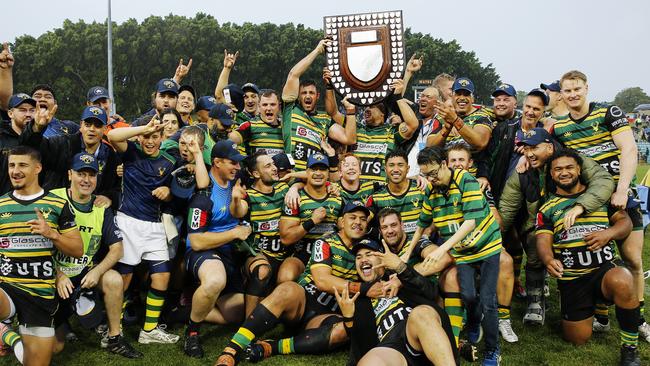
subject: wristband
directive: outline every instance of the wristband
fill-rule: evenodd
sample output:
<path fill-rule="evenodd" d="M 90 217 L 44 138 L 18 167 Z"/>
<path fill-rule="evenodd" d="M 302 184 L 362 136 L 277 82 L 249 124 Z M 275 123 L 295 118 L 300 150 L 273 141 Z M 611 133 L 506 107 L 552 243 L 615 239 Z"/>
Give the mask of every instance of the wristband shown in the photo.
<path fill-rule="evenodd" d="M 315 223 L 311 218 L 302 223 L 302 226 L 305 231 L 308 232 L 317 225 Z"/>
<path fill-rule="evenodd" d="M 326 83 L 325 87 L 327 91 L 328 90 L 334 90 L 334 88 L 331 83 Z"/>
<path fill-rule="evenodd" d="M 339 163 L 339 159 L 338 154 L 335 153 L 335 155 L 331 157 L 328 156 L 329 168 L 331 168 L 338 167 Z"/>
<path fill-rule="evenodd" d="M 401 262 L 396 269 L 396 272 L 398 275 L 403 273 L 407 268 L 407 264 L 403 262 Z"/>

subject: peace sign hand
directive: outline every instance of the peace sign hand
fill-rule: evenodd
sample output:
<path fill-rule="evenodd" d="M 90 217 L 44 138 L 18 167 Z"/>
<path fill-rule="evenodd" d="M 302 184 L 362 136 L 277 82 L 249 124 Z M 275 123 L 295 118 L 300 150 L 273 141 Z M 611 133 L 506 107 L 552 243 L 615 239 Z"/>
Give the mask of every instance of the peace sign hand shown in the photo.
<path fill-rule="evenodd" d="M 374 266 L 376 268 L 385 268 L 394 271 L 403 263 L 399 256 L 392 252 L 384 240 L 382 238 L 382 244 L 384 248 L 384 253 L 379 252 L 375 252 L 373 255 L 379 259 L 379 263 Z"/>
<path fill-rule="evenodd" d="M 46 238 L 52 240 L 56 239 L 58 236 L 58 232 L 50 227 L 39 208 L 35 208 L 34 210 L 36 214 L 37 218 L 27 221 L 27 224 L 31 226 L 31 233 L 41 235 Z"/>
<path fill-rule="evenodd" d="M 340 295 L 335 285 L 333 288 L 335 296 L 343 317 L 350 318 L 354 317 L 355 307 L 355 300 L 359 297 L 360 293 L 358 292 L 352 297 L 349 296 L 349 290 L 347 284 L 343 289 L 342 293 Z"/>

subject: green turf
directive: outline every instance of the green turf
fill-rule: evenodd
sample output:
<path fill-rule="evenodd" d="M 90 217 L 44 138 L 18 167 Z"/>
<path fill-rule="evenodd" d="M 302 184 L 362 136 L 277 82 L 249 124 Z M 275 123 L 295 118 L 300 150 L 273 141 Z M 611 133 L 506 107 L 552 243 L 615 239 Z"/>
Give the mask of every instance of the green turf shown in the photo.
<path fill-rule="evenodd" d="M 558 298 L 553 280 L 550 302 L 551 307 L 547 315 L 547 321 L 544 327 L 523 327 L 521 320 L 525 309 L 523 301 L 513 300 L 512 312 L 513 326 L 520 339 L 519 343 L 511 345 L 501 341 L 503 358 L 502 365 L 529 365 L 552 366 L 583 365 L 594 366 L 618 364 L 619 350 L 618 328 L 612 308 L 610 314 L 613 321 L 611 332 L 604 335 L 596 334 L 586 346 L 576 347 L 562 341 L 560 337 L 560 326 Z M 126 328 L 126 335 L 135 347 L 145 354 L 144 360 L 132 361 L 113 355 L 99 348 L 99 337 L 91 332 L 75 329 L 81 341 L 67 344 L 63 353 L 54 357 L 53 365 L 105 366 L 114 365 L 149 365 L 153 366 L 174 365 L 212 365 L 236 328 L 228 327 L 204 326 L 201 331 L 206 357 L 202 360 L 197 360 L 186 357 L 182 351 L 182 340 L 176 345 L 140 345 L 136 343 L 138 329 L 131 327 Z M 347 358 L 344 352 L 315 356 L 276 356 L 259 364 L 280 366 L 295 365 L 345 365 Z M 642 341 L 639 345 L 643 364 L 650 364 L 650 344 Z M 650 239 L 646 237 L 643 258 L 646 269 L 650 267 Z M 13 356 L 0 357 L 0 365 L 19 365 Z M 636 173 L 640 180 L 650 166 L 642 164 Z M 647 284 L 645 294 L 650 300 L 650 289 Z M 650 320 L 650 306 L 646 304 L 646 311 Z M 176 329 L 175 333 L 182 334 L 182 330 Z M 273 335 L 278 336 L 277 330 Z"/>

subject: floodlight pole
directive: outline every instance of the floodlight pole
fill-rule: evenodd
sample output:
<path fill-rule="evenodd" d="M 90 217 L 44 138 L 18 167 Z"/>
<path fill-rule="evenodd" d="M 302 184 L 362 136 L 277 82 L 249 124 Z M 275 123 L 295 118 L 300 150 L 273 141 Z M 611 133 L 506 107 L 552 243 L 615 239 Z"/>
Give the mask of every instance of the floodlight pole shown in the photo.
<path fill-rule="evenodd" d="M 112 53 L 112 30 L 111 7 L 111 0 L 108 0 L 108 8 L 107 31 L 107 55 L 108 69 L 108 90 L 111 102 L 112 103 L 111 110 L 113 114 L 117 113 L 115 101 L 114 97 L 113 84 L 113 76 Z"/>

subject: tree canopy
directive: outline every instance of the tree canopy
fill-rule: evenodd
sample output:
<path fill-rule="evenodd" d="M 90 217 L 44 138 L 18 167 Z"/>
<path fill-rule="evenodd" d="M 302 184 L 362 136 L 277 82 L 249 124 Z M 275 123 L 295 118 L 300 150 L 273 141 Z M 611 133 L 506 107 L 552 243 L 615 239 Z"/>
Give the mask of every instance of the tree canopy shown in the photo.
<path fill-rule="evenodd" d="M 180 58 L 193 60 L 193 66 L 182 84 L 191 84 L 199 95 L 212 95 L 223 64 L 223 50 L 239 51 L 239 56 L 230 81 L 241 85 L 246 82 L 255 82 L 262 88 L 281 89 L 291 67 L 315 47 L 322 36 L 322 31 L 290 23 L 279 25 L 268 23 L 259 24 L 245 23 L 241 25 L 226 23 L 221 24 L 211 15 L 199 13 L 192 18 L 174 15 L 149 17 L 139 24 L 134 18 L 113 26 L 113 51 L 114 91 L 118 112 L 129 120 L 150 108 L 151 96 L 156 82 L 163 77 L 172 77 Z M 55 90 L 59 107 L 58 116 L 78 121 L 88 88 L 97 85 L 107 86 L 107 70 L 106 53 L 107 45 L 106 24 L 65 21 L 62 27 L 37 37 L 27 36 L 18 37 L 12 47 L 16 61 L 14 68 L 14 91 L 29 93 L 35 84 L 44 83 L 52 85 Z M 482 66 L 474 52 L 463 51 L 457 41 L 446 42 L 421 33 L 413 33 L 408 28 L 405 33 L 407 58 L 415 52 L 424 55 L 424 65 L 414 79 L 431 79 L 442 72 L 471 78 L 477 87 L 477 101 L 488 101 L 490 93 L 499 82 L 499 77 L 492 65 Z M 303 77 L 320 81 L 324 59 L 322 55 Z"/>
<path fill-rule="evenodd" d="M 632 87 L 621 90 L 615 97 L 614 103 L 621 108 L 626 112 L 633 112 L 634 108 L 641 104 L 650 103 L 650 97 L 644 92 L 642 88 L 638 87 Z"/>

